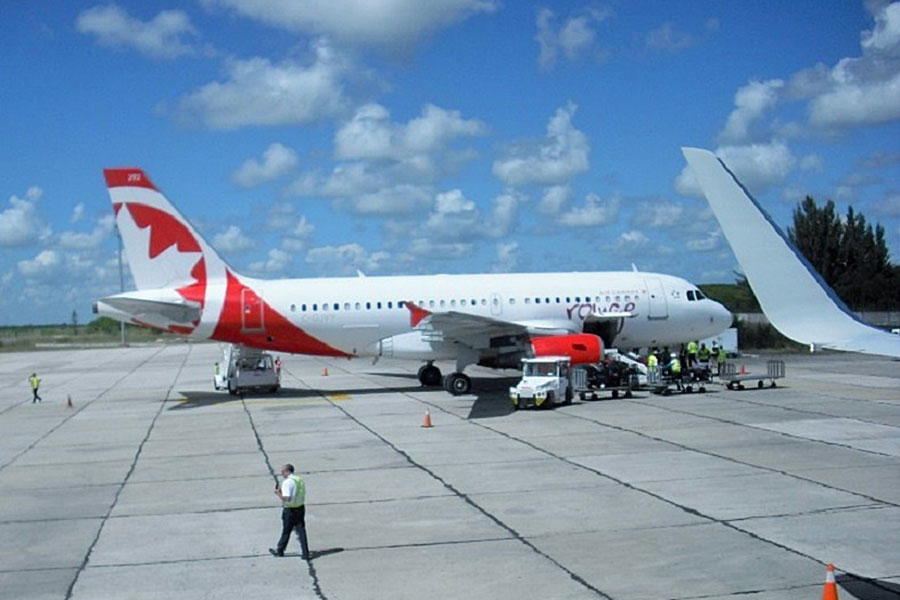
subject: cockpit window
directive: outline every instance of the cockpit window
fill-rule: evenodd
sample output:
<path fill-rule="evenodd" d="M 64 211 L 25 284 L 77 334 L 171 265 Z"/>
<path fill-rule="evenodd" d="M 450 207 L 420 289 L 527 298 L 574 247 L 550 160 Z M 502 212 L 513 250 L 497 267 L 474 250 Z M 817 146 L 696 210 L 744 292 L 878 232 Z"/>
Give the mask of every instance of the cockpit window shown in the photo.
<path fill-rule="evenodd" d="M 695 301 L 695 295 L 693 290 L 688 290 L 686 293 L 688 301 Z"/>
<path fill-rule="evenodd" d="M 696 294 L 697 300 L 701 300 L 706 299 L 705 295 L 699 290 L 696 290 Z"/>

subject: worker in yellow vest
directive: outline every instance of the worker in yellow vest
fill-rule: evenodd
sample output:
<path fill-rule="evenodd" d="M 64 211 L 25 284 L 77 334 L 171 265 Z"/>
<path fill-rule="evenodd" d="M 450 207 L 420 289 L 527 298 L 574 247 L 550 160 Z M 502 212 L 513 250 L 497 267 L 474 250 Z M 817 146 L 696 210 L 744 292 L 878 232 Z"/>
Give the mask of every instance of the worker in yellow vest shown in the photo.
<path fill-rule="evenodd" d="M 698 352 L 698 358 L 702 367 L 709 367 L 709 363 L 711 355 L 710 349 L 706 345 L 705 343 L 702 343 Z"/>
<path fill-rule="evenodd" d="M 33 393 L 33 398 L 32 403 L 38 402 L 42 402 L 42 398 L 40 397 L 38 393 L 41 381 L 36 375 L 36 373 L 32 373 L 29 378 L 29 382 Z"/>
<path fill-rule="evenodd" d="M 658 370 L 658 358 L 654 352 L 650 352 L 647 358 L 647 365 L 649 373 L 656 373 Z"/>
<path fill-rule="evenodd" d="M 690 341 L 687 345 L 687 367 L 691 368 L 697 364 L 697 362 L 699 347 L 698 341 Z"/>
<path fill-rule="evenodd" d="M 282 502 L 282 532 L 276 548 L 269 548 L 269 552 L 274 556 L 283 557 L 290 538 L 291 531 L 295 531 L 301 545 L 302 559 L 308 561 L 310 557 L 305 526 L 305 484 L 299 476 L 294 474 L 294 465 L 286 464 L 282 467 L 281 474 L 283 479 L 280 485 L 276 483 L 275 493 Z"/>
<path fill-rule="evenodd" d="M 672 352 L 670 356 L 670 361 L 665 368 L 670 375 L 678 390 L 682 390 L 681 379 L 681 363 L 676 353 Z"/>
<path fill-rule="evenodd" d="M 727 359 L 727 352 L 724 347 L 725 346 L 720 346 L 716 355 L 717 368 L 717 372 L 719 376 L 723 375 L 725 370 L 725 366 Z"/>

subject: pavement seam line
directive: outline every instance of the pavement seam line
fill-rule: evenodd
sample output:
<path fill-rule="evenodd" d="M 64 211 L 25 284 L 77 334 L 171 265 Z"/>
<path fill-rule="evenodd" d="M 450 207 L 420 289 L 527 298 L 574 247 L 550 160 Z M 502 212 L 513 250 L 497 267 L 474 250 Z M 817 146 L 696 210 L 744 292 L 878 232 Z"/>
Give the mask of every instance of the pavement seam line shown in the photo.
<path fill-rule="evenodd" d="M 409 454 L 402 450 L 333 401 L 326 393 L 314 388 L 288 370 L 283 368 L 286 373 L 308 388 L 318 393 L 335 408 L 339 410 L 365 430 L 402 456 L 415 467 L 423 471 L 441 484 L 459 498 L 482 514 L 497 525 L 508 532 L 512 537 L 567 574 L 574 581 L 599 596 L 608 600 L 613 600 L 612 596 L 593 586 L 579 575 L 562 564 L 544 552 L 517 531 L 473 500 L 469 495 L 462 492 L 427 467 L 415 461 Z M 398 391 L 391 388 L 384 387 L 388 391 Z"/>
<path fill-rule="evenodd" d="M 122 381 L 133 373 L 142 366 L 154 358 L 165 349 L 165 346 L 151 356 L 144 360 L 122 376 L 92 399 L 82 404 L 76 409 L 62 420 L 34 441 L 26 448 L 14 456 L 8 461 L 0 467 L 0 471 L 11 465 L 22 456 L 34 448 L 42 441 L 48 437 L 96 401 L 100 399 L 113 389 Z"/>
<path fill-rule="evenodd" d="M 78 580 L 86 568 L 94 549 L 111 514 L 114 509 L 123 490 L 134 470 L 140 457 L 144 446 L 148 440 L 156 423 L 162 412 L 192 351 L 192 346 L 188 345 L 187 350 L 181 364 L 176 372 L 171 384 L 167 391 L 165 396 L 151 422 L 144 437 L 138 446 L 130 466 L 105 515 L 101 521 L 96 534 L 89 547 L 73 579 L 69 585 L 66 593 L 65 600 L 70 600 Z M 160 353 L 158 352 L 149 358 L 154 358 Z M 160 352 L 166 349 L 165 346 Z"/>
<path fill-rule="evenodd" d="M 252 414 L 245 400 L 244 394 L 241 392 L 240 397 L 242 407 L 248 419 L 251 429 L 256 440 L 259 451 L 263 456 L 268 470 L 276 485 L 278 485 L 278 481 L 273 467 L 271 461 L 256 427 Z M 327 597 L 322 590 L 318 575 L 312 561 L 311 555 L 306 561 L 307 571 L 313 585 L 313 591 L 319 600 L 327 600 Z"/>

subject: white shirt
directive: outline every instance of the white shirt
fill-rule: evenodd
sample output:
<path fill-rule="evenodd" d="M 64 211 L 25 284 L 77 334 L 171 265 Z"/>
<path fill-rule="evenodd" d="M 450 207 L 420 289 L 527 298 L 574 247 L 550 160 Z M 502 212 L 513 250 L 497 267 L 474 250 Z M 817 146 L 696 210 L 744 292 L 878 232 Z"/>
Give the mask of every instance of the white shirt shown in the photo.
<path fill-rule="evenodd" d="M 283 480 L 281 484 L 281 494 L 282 498 L 288 498 L 284 501 L 288 501 L 293 498 L 296 492 L 296 484 L 293 480 L 288 477 Z"/>

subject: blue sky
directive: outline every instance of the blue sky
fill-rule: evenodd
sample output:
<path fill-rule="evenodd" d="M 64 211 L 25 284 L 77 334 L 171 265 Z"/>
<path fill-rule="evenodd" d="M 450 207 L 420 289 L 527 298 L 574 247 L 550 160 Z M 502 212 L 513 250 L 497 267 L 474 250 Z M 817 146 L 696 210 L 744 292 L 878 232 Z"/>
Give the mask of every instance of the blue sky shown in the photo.
<path fill-rule="evenodd" d="M 6 2 L 0 9 L 0 30 L 5 41 L 0 67 L 0 286 L 3 299 L 0 324 L 67 321 L 75 308 L 85 321 L 93 299 L 118 291 L 115 236 L 101 168 L 139 165 L 238 271 L 264 277 L 438 273 L 631 269 L 657 270 L 702 283 L 731 281 L 737 264 L 679 154 L 683 144 L 715 149 L 781 224 L 788 225 L 792 208 L 805 194 L 854 206 L 886 226 L 893 258 L 900 258 L 900 2 L 502 2 L 498 0 L 384 0 L 359 7 L 352 0 L 200 0 L 193 2 Z"/>

